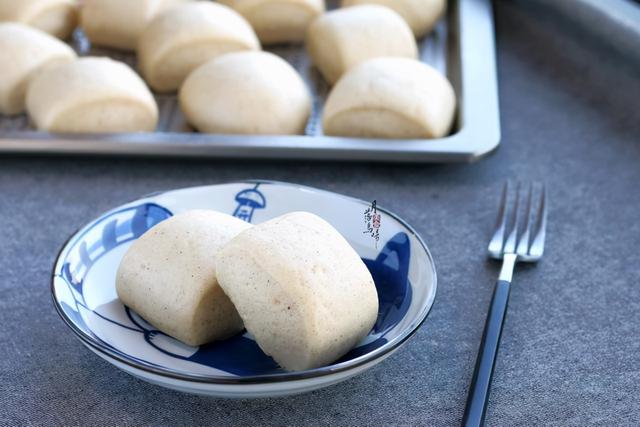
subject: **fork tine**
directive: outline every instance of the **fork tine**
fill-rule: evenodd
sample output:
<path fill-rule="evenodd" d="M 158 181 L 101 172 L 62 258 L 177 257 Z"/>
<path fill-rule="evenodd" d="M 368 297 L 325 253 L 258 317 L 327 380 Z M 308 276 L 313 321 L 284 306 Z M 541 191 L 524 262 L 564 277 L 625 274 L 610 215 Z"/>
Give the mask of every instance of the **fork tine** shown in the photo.
<path fill-rule="evenodd" d="M 543 255 L 546 235 L 547 213 L 547 203 L 546 188 L 543 183 L 541 191 L 540 201 L 537 214 L 538 220 L 536 230 L 536 234 L 534 238 L 529 251 L 529 255 L 533 257 L 538 258 Z"/>
<path fill-rule="evenodd" d="M 505 243 L 503 253 L 516 253 L 517 236 L 519 228 L 519 221 L 520 213 L 519 215 L 520 192 L 520 184 L 519 181 L 516 185 L 515 200 L 513 210 L 513 218 L 510 231 L 509 232 L 508 237 Z"/>
<path fill-rule="evenodd" d="M 504 185 L 501 198 L 495 230 L 489 245 L 488 251 L 492 256 L 497 257 L 501 254 L 505 238 L 505 232 L 509 194 L 510 185 L 508 180 Z"/>
<path fill-rule="evenodd" d="M 524 222 L 523 231 L 521 236 L 518 240 L 517 249 L 517 254 L 521 257 L 527 256 L 529 249 L 530 240 L 532 223 L 531 219 L 532 209 L 532 201 L 534 189 L 534 184 L 530 183 L 527 196 L 527 200 L 525 209 L 524 214 Z"/>

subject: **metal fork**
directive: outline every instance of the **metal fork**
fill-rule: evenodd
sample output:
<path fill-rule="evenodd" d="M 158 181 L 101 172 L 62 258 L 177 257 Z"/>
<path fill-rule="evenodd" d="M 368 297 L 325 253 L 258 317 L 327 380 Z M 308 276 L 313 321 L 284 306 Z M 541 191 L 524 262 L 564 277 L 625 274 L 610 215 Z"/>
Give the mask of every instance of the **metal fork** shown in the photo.
<path fill-rule="evenodd" d="M 519 262 L 536 262 L 543 256 L 546 231 L 547 211 L 546 191 L 544 185 L 530 184 L 524 201 L 521 195 L 520 187 L 517 183 L 514 196 L 510 184 L 506 182 L 503 191 L 496 228 L 488 248 L 490 258 L 502 259 L 502 268 L 494 292 L 476 362 L 463 419 L 463 426 L 468 427 L 482 426 L 484 424 L 492 377 L 504 322 L 515 264 Z M 523 200 L 526 204 L 523 210 Z"/>

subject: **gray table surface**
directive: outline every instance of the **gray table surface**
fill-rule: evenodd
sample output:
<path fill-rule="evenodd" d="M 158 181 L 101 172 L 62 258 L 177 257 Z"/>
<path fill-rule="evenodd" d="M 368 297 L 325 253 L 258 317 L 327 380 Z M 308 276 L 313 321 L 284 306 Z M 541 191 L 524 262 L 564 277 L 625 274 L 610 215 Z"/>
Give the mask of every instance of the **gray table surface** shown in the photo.
<path fill-rule="evenodd" d="M 576 26 L 526 2 L 499 1 L 496 11 L 504 143 L 495 155 L 474 165 L 409 166 L 361 164 L 289 163 L 52 158 L 0 158 L 0 425 L 71 425 L 457 425 L 461 420 L 466 394 L 498 265 L 485 260 L 485 245 L 492 226 L 500 186 L 507 178 L 546 180 L 552 201 L 546 257 L 538 266 L 518 269 L 488 412 L 488 425 L 507 426 L 640 425 L 640 68 L 610 47 L 600 43 Z M 229 181 L 254 177 L 297 182 L 373 200 L 401 214 L 421 232 L 432 250 L 437 264 L 440 284 L 436 304 L 427 322 L 404 348 L 380 365 L 349 382 L 297 397 L 248 401 L 229 401 L 182 394 L 144 383 L 112 367 L 83 347 L 56 315 L 50 301 L 49 278 L 55 255 L 69 234 L 101 212 L 136 196 L 158 190 Z"/>

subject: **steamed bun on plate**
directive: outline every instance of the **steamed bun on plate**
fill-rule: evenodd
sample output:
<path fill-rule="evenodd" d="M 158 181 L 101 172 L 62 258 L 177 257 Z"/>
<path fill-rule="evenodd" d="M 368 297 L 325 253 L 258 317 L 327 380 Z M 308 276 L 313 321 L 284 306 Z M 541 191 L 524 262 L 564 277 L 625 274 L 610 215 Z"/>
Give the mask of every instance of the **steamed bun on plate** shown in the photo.
<path fill-rule="evenodd" d="M 0 113 L 10 115 L 24 112 L 27 88 L 30 81 L 48 66 L 73 61 L 76 57 L 74 51 L 64 43 L 50 35 L 34 28 L 19 23 L 1 23 L 0 28 Z"/>
<path fill-rule="evenodd" d="M 330 11 L 316 19 L 309 27 L 306 41 L 307 49 L 314 63 L 327 81 L 331 84 L 335 83 L 344 73 L 353 67 L 367 60 L 378 57 L 398 57 L 417 58 L 418 54 L 417 44 L 410 28 L 400 15 L 387 7 L 376 5 L 362 5 Z"/>
<path fill-rule="evenodd" d="M 300 42 L 304 40 L 306 30 L 311 21 L 324 12 L 325 8 L 324 0 L 220 0 L 220 2 L 233 8 L 246 18 L 252 26 L 263 44 L 269 44 L 289 42 Z"/>
<path fill-rule="evenodd" d="M 153 227 L 132 244 L 124 256 L 117 271 L 116 288 L 120 300 L 159 330 L 187 344 L 195 346 L 232 336 L 244 328 L 237 312 L 218 284 L 214 258 L 219 249 L 241 231 L 248 229 L 251 225 L 236 218 L 215 211 L 193 210 L 176 215 Z"/>
<path fill-rule="evenodd" d="M 98 133 L 154 131 L 158 120 L 158 110 L 155 100 L 142 79 L 126 64 L 106 58 L 86 57 L 73 62 L 49 67 L 37 75 L 29 85 L 26 102 L 29 115 L 39 130 L 65 133 Z"/>
<path fill-rule="evenodd" d="M 335 86 L 328 97 L 323 114 L 323 126 L 325 134 L 337 136 L 398 139 L 405 138 L 423 139 L 428 138 L 439 138 L 447 135 L 451 128 L 455 114 L 456 99 L 454 91 L 448 80 L 432 67 L 416 60 L 401 58 L 378 58 L 366 62 L 349 71 Z"/>
<path fill-rule="evenodd" d="M 75 0 L 0 0 L 0 22 L 5 21 L 10 21 L 22 23 L 37 28 L 54 36 L 63 39 L 68 38 L 77 26 L 78 16 L 78 2 Z"/>
<path fill-rule="evenodd" d="M 214 59 L 197 69 L 187 78 L 180 91 L 179 98 L 182 109 L 189 122 L 201 132 L 229 134 L 301 134 L 304 130 L 310 113 L 312 100 L 309 92 L 302 79 L 293 67 L 276 55 L 265 52 L 236 52 Z"/>
<path fill-rule="evenodd" d="M 376 4 L 389 7 L 401 15 L 410 26 L 415 36 L 419 38 L 432 30 L 436 23 L 444 13 L 446 9 L 446 0 L 342 0 L 342 6 L 350 6 L 366 4 Z"/>
<path fill-rule="evenodd" d="M 258 225 L 241 233 L 221 249 L 216 258 L 217 276 L 220 284 L 237 309 L 248 331 L 252 333 L 261 349 L 287 370 L 305 370 L 327 365 L 344 355 L 368 334 L 377 319 L 378 305 L 377 292 L 370 272 L 353 248 L 330 224 L 310 213 L 297 212 L 284 215 Z"/>
<path fill-rule="evenodd" d="M 227 6 L 206 1 L 194 1 L 178 5 L 155 17 L 143 31 L 138 45 L 139 65 L 143 75 L 150 86 L 160 92 L 177 90 L 192 71 L 212 59 L 228 52 L 251 50 L 260 50 L 260 43 L 249 23 L 239 14 Z"/>
<path fill-rule="evenodd" d="M 186 0 L 83 0 L 83 5 L 81 11 L 81 25 L 85 34 L 92 44 L 127 50 L 135 50 L 141 33 L 147 24 L 158 14 L 169 8 Z"/>

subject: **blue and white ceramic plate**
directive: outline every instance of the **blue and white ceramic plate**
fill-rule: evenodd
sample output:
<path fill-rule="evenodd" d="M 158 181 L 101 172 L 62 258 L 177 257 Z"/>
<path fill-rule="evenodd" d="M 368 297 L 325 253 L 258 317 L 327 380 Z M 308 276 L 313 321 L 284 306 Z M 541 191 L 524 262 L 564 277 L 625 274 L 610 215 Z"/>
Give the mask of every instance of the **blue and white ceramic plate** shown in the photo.
<path fill-rule="evenodd" d="M 248 181 L 236 183 L 191 188 L 160 193 L 134 201 L 105 213 L 72 236 L 62 249 L 54 267 L 52 289 L 55 307 L 64 321 L 89 349 L 112 364 L 141 379 L 180 391 L 224 397 L 254 397 L 284 395 L 309 391 L 345 380 L 379 363 L 402 345 L 426 319 L 436 295 L 436 274 L 432 258 L 424 242 L 413 229 L 400 218 L 376 204 L 325 191 L 291 184 L 263 181 Z M 211 209 L 228 213 L 255 224 L 292 211 L 309 211 L 322 217 L 339 230 L 357 251 L 372 273 L 379 295 L 380 309 L 377 321 L 372 331 L 358 346 L 330 366 L 294 373 L 282 371 L 274 361 L 263 353 L 249 334 L 245 333 L 226 340 L 199 347 L 187 346 L 161 333 L 120 302 L 115 291 L 115 276 L 120 260 L 131 243 L 153 226 L 177 213 L 192 209 Z"/>

